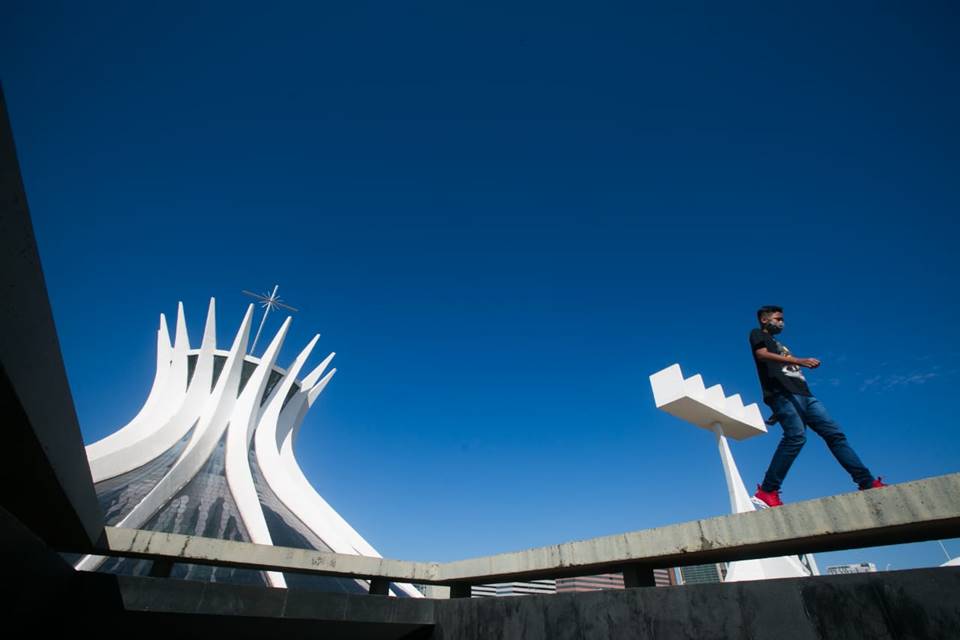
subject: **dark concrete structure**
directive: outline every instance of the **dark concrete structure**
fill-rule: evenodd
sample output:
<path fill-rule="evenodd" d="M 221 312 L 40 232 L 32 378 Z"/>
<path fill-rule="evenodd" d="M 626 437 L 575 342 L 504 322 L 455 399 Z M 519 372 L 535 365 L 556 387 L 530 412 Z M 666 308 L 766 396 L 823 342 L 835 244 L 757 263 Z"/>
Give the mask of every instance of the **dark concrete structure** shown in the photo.
<path fill-rule="evenodd" d="M 479 640 L 483 638 L 516 638 L 561 640 L 587 638 L 621 639 L 688 638 L 775 638 L 779 640 L 878 638 L 952 638 L 960 627 L 960 605 L 955 599 L 960 590 L 960 570 L 930 569 L 887 573 L 882 581 L 865 579 L 863 575 L 806 578 L 681 587 L 614 590 L 530 597 L 439 601 L 436 608 L 434 639 Z"/>
<path fill-rule="evenodd" d="M 960 567 L 887 572 L 882 580 L 863 574 L 679 587 L 615 590 L 524 597 L 424 600 L 314 592 L 89 573 L 79 573 L 61 582 L 56 609 L 59 620 L 28 614 L 35 630 L 59 626 L 63 616 L 73 616 L 75 632 L 87 629 L 101 637 L 141 637 L 144 633 L 176 637 L 268 638 L 431 638 L 437 640 L 481 640 L 489 638 L 521 638 L 531 640 L 703 638 L 775 638 L 779 640 L 909 639 L 954 638 L 960 626 Z"/>
<path fill-rule="evenodd" d="M 7 455 L 0 469 L 0 485 L 3 489 L 3 506 L 51 544 L 90 547 L 102 531 L 103 515 L 97 502 L 61 354 L 29 213 L 4 97 L 0 90 L 0 300 L 0 404 L 3 408 L 4 444 L 14 448 L 16 455 Z"/>

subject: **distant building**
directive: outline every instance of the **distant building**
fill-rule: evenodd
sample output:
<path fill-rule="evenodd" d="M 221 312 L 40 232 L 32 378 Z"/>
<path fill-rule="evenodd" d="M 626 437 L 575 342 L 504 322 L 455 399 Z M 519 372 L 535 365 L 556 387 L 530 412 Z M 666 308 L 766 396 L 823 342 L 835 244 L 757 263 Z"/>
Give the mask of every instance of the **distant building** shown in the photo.
<path fill-rule="evenodd" d="M 545 595 L 557 593 L 566 593 L 605 590 L 624 589 L 624 581 L 621 573 L 609 573 L 595 575 L 564 578 L 553 580 L 538 580 L 523 582 L 510 582 L 485 585 L 476 585 L 472 587 L 472 597 L 497 597 L 527 595 Z M 673 569 L 655 569 L 654 574 L 656 586 L 670 586 L 677 583 Z"/>
<path fill-rule="evenodd" d="M 870 573 L 877 572 L 877 566 L 873 563 L 866 562 L 862 563 L 838 565 L 827 567 L 827 575 L 853 574 L 856 573 Z"/>
<path fill-rule="evenodd" d="M 556 593 L 579 592 L 612 589 L 625 589 L 622 573 L 609 573 L 596 575 L 556 579 Z M 677 583 L 673 569 L 654 569 L 655 586 L 671 586 Z"/>
<path fill-rule="evenodd" d="M 473 585 L 472 590 L 472 597 L 498 597 L 528 595 L 548 595 L 556 593 L 556 580 L 550 579 L 522 582 L 514 582 L 498 583 L 486 585 Z"/>
<path fill-rule="evenodd" d="M 658 587 L 673 586 L 678 584 L 675 569 L 655 569 L 654 572 L 655 585 Z"/>
<path fill-rule="evenodd" d="M 723 582 L 727 572 L 727 566 L 723 563 L 713 563 L 715 564 L 697 565 L 680 567 L 678 570 L 681 584 L 704 584 L 719 583 Z"/>
<path fill-rule="evenodd" d="M 624 582 L 622 573 L 599 574 L 601 575 L 582 576 L 557 579 L 556 590 L 558 593 L 592 591 L 614 589 L 624 589 Z"/>

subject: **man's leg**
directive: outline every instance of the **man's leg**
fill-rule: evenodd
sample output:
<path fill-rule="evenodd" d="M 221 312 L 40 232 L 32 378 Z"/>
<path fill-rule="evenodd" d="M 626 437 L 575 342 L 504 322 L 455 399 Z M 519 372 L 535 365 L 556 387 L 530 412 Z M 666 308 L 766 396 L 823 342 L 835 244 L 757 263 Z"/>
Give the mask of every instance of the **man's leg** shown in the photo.
<path fill-rule="evenodd" d="M 776 396 L 769 401 L 783 430 L 783 436 L 774 454 L 761 486 L 762 490 L 766 492 L 778 491 L 794 460 L 802 448 L 806 440 L 804 423 L 796 407 L 788 396 Z"/>
<path fill-rule="evenodd" d="M 865 466 L 850 445 L 845 435 L 840 428 L 827 413 L 822 403 L 815 397 L 804 398 L 806 404 L 804 414 L 806 424 L 825 440 L 833 455 L 850 475 L 859 488 L 864 489 L 870 488 L 874 480 L 873 475 Z"/>

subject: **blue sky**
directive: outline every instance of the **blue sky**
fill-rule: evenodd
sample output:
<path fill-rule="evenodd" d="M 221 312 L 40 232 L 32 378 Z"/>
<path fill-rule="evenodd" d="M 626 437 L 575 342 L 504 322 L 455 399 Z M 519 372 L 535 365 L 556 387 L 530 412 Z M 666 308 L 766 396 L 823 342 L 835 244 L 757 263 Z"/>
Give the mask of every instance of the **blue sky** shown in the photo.
<path fill-rule="evenodd" d="M 647 376 L 675 361 L 753 402 L 761 399 L 746 339 L 759 304 L 786 307 L 784 341 L 795 353 L 824 360 L 807 378 L 873 472 L 894 483 L 957 471 L 960 452 L 953 407 L 960 349 L 950 340 L 958 313 L 956 256 L 960 90 L 955 6 L 950 3 L 708 7 L 643 8 L 634 4 L 464 6 L 439 3 L 308 5 L 165 4 L 157 7 L 36 2 L 11 7 L 0 29 L 0 69 L 64 356 L 85 441 L 105 436 L 134 416 L 152 381 L 156 319 L 184 301 L 192 339 L 198 342 L 209 296 L 217 297 L 220 344 L 230 342 L 247 302 L 240 289 L 267 290 L 279 282 L 281 296 L 299 309 L 280 361 L 286 365 L 316 331 L 323 335 L 311 363 L 336 350 L 337 375 L 306 419 L 297 456 L 320 493 L 387 557 L 445 561 L 721 515 L 729 509 L 721 467 L 711 436 L 655 410 Z M 812 436 L 783 487 L 788 503 L 854 489 L 821 440 Z M 896 568 L 938 565 L 944 556 L 933 542 L 819 555 L 821 565 L 865 561 Z M 772 434 L 732 446 L 749 487 L 761 478 L 778 439 Z"/>

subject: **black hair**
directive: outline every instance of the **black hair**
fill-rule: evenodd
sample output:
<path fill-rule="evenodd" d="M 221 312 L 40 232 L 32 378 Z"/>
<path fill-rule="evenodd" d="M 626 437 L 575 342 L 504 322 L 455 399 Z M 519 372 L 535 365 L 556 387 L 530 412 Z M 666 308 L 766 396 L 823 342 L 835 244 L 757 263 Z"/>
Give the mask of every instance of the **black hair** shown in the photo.
<path fill-rule="evenodd" d="M 766 315 L 778 312 L 782 313 L 783 311 L 782 307 L 774 305 L 767 305 L 760 307 L 757 311 L 757 318 L 759 323 L 763 324 L 763 316 Z"/>

